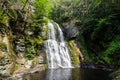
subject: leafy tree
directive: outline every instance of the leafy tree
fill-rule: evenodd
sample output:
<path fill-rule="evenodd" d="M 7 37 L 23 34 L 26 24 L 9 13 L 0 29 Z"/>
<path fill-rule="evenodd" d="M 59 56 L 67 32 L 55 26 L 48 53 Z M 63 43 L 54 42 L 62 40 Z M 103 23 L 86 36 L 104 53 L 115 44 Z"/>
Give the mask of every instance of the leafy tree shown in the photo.
<path fill-rule="evenodd" d="M 89 7 L 92 8 L 90 12 L 85 18 L 84 25 L 82 29 L 83 31 L 82 36 L 83 34 L 84 38 L 87 48 L 89 55 L 95 54 L 94 55 L 94 59 L 92 60 L 97 59 L 98 63 L 101 60 L 105 61 L 106 63 L 119 66 L 120 62 L 119 60 L 117 61 L 118 58 L 120 58 L 119 51 L 119 47 L 118 45 L 120 44 L 119 40 L 120 30 L 119 28 L 120 24 L 120 16 L 119 18 L 120 11 L 119 13 L 120 8 L 119 4 L 120 4 L 119 0 L 110 0 L 106 1 L 102 0 L 95 0 L 94 5 L 97 5 L 94 7 Z"/>
<path fill-rule="evenodd" d="M 50 0 L 35 0 L 34 5 L 35 9 L 36 7 L 35 11 L 35 15 L 39 18 L 44 17 L 42 16 L 48 17 L 51 11 L 52 11 L 53 5 L 52 1 Z"/>

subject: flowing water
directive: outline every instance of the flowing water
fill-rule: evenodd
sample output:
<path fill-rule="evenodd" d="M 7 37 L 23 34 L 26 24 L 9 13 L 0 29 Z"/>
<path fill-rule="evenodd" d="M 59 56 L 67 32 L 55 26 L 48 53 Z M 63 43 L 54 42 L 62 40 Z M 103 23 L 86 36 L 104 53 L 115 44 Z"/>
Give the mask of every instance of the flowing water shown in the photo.
<path fill-rule="evenodd" d="M 60 68 L 58 67 L 65 68 L 71 68 L 72 67 L 71 62 L 71 61 L 68 48 L 67 47 L 66 42 L 64 40 L 63 32 L 62 31 L 58 24 L 56 23 L 52 24 L 54 23 L 48 23 L 49 33 L 49 38 L 45 43 L 47 57 L 48 63 L 48 68 L 52 69 L 53 68 Z"/>

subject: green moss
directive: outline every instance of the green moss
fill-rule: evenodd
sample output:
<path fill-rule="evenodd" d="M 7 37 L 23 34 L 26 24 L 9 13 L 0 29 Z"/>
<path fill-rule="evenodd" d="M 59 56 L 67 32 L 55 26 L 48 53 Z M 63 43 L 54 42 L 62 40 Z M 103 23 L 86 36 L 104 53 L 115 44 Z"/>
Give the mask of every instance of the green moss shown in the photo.
<path fill-rule="evenodd" d="M 69 41 L 70 50 L 71 54 L 72 64 L 75 66 L 80 64 L 80 62 L 79 58 L 80 54 L 79 50 L 76 45 L 74 41 L 75 40 L 70 40 L 72 41 Z"/>

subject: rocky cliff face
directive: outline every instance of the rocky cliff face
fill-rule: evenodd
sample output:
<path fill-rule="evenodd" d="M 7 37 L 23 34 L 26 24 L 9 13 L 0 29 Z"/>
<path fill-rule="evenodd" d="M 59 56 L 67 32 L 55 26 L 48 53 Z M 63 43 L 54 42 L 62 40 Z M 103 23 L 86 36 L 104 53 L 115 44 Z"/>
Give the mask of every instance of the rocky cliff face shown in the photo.
<path fill-rule="evenodd" d="M 26 57 L 27 53 L 28 54 L 26 50 L 28 47 L 27 48 L 25 42 L 26 42 L 24 38 L 19 37 L 19 35 L 16 35 L 20 38 L 16 38 L 15 41 L 14 43 L 13 41 L 15 54 L 13 55 L 17 55 L 15 57 L 15 59 L 13 63 L 13 59 L 10 59 L 15 56 L 10 55 L 9 48 L 9 41 L 7 35 L 3 34 L 0 34 L 0 75 L 8 76 L 12 74 L 15 74 L 22 73 L 35 70 L 41 67 L 42 67 L 40 70 L 46 68 L 45 67 L 44 63 L 45 65 L 46 63 L 46 59 L 45 55 L 46 56 L 44 52 L 42 54 L 42 49 L 41 52 L 37 55 L 31 53 L 34 57 L 31 58 L 31 55 L 30 57 Z M 44 68 L 43 67 L 44 66 Z"/>
<path fill-rule="evenodd" d="M 14 73 L 18 73 L 23 71 L 20 71 L 23 70 L 26 71 L 32 69 L 37 66 L 40 66 L 40 64 L 45 64 L 45 56 L 43 48 L 43 39 L 41 35 L 42 23 L 44 23 L 43 17 L 41 20 L 43 20 L 43 22 L 35 21 L 36 20 L 33 16 L 33 10 L 31 7 L 32 2 L 29 2 L 25 4 L 21 4 L 21 0 L 20 3 L 18 0 L 17 2 L 13 1 L 7 1 L 1 0 L 0 7 L 0 74 L 6 75 L 10 75 Z M 32 16 L 33 18 L 30 17 Z M 18 69 L 22 69 L 20 70 Z"/>

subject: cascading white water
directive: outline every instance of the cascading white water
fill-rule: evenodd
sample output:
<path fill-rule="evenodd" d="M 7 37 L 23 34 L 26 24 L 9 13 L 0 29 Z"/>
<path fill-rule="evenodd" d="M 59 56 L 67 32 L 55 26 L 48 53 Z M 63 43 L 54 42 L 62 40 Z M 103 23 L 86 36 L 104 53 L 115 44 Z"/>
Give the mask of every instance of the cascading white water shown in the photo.
<path fill-rule="evenodd" d="M 57 68 L 61 67 L 64 68 L 71 68 L 71 61 L 69 53 L 69 51 L 64 40 L 64 37 L 62 31 L 59 26 L 59 25 L 55 23 L 54 26 L 52 23 L 48 23 L 49 33 L 49 38 L 45 43 L 46 50 L 48 62 L 48 68 Z M 56 33 L 58 33 L 58 37 L 56 37 Z M 56 26 L 57 30 L 55 28 Z"/>

